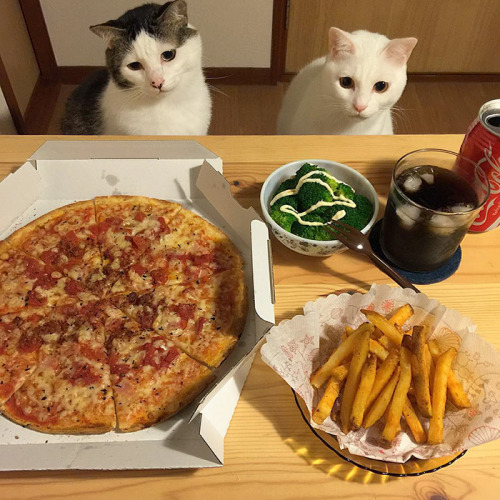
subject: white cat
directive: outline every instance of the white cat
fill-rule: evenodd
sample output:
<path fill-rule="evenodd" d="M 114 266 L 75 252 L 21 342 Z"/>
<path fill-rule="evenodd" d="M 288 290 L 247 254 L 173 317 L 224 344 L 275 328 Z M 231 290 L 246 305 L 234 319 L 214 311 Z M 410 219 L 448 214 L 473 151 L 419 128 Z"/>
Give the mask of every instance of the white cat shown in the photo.
<path fill-rule="evenodd" d="M 211 100 L 209 90 L 204 78 L 201 61 L 202 47 L 199 33 L 188 23 L 186 2 L 182 0 L 173 0 L 162 5 L 149 3 L 128 11 L 118 19 L 92 27 L 92 31 L 104 39 L 107 45 L 106 53 L 107 69 L 97 72 L 77 88 L 68 101 L 61 129 L 67 134 L 154 135 L 203 135 L 207 133 L 211 117 Z"/>
<path fill-rule="evenodd" d="M 278 120 L 278 134 L 343 134 L 347 135 L 394 134 L 390 110 L 400 97 L 406 85 L 406 63 L 417 42 L 416 38 L 405 38 L 390 40 L 382 35 L 365 31 L 357 31 L 350 34 L 332 26 L 329 31 L 329 53 L 324 57 L 317 59 L 302 69 L 292 81 L 286 93 Z"/>

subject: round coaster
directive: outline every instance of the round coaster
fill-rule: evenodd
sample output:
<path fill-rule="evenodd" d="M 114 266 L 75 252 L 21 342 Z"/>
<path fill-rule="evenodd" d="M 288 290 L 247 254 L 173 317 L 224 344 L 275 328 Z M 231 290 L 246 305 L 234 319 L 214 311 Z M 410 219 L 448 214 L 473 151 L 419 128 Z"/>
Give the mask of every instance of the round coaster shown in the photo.
<path fill-rule="evenodd" d="M 382 223 L 382 219 L 373 226 L 369 235 L 369 240 L 371 244 L 373 251 L 400 274 L 409 280 L 412 284 L 431 284 L 440 282 L 448 278 L 455 273 L 459 266 L 461 261 L 462 254 L 460 245 L 454 254 L 440 267 L 432 271 L 424 272 L 413 272 L 402 269 L 393 264 L 385 255 L 382 250 L 380 243 L 380 235 Z"/>

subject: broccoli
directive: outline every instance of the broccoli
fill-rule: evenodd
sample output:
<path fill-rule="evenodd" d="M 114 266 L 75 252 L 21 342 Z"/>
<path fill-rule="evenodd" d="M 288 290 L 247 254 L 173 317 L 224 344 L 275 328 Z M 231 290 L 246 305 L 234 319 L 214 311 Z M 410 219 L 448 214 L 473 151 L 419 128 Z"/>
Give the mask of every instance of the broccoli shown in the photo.
<path fill-rule="evenodd" d="M 308 178 L 317 178 L 322 180 L 328 184 L 334 192 L 337 189 L 338 183 L 333 179 L 321 173 L 328 173 L 327 170 L 318 166 L 312 165 L 306 162 L 297 172 L 295 176 L 295 181 L 297 184 L 302 177 L 313 171 L 317 173 Z"/>
<path fill-rule="evenodd" d="M 360 230 L 366 226 L 372 217 L 374 210 L 370 201 L 362 195 L 354 194 L 353 199 L 356 205 L 356 208 L 346 207 L 341 207 L 347 214 L 340 220 L 343 222 Z"/>
<path fill-rule="evenodd" d="M 350 200 L 352 200 L 355 193 L 353 188 L 349 185 L 341 182 L 342 183 L 339 183 L 336 192 L 335 190 L 335 195 L 337 196 L 341 196 L 341 195 Z"/>
<path fill-rule="evenodd" d="M 269 214 L 274 221 L 284 229 L 289 232 L 291 232 L 292 225 L 297 220 L 295 216 L 291 214 L 281 211 L 279 205 L 278 207 L 276 203 L 270 210 Z"/>
<path fill-rule="evenodd" d="M 320 207 L 312 212 L 314 214 L 319 215 L 323 219 L 325 223 L 330 222 L 336 213 L 340 211 L 345 209 L 346 207 L 342 205 L 332 205 L 334 206 L 330 206 Z"/>
<path fill-rule="evenodd" d="M 329 202 L 333 201 L 333 197 L 327 188 L 319 184 L 315 183 L 304 183 L 301 187 L 297 195 L 299 211 L 301 212 L 307 210 L 314 205 L 320 201 L 325 201 Z"/>
<path fill-rule="evenodd" d="M 332 235 L 322 226 L 314 226 L 304 225 L 297 221 L 292 224 L 291 232 L 296 235 L 303 238 L 320 241 L 328 241 L 334 239 Z M 315 222 L 323 222 L 320 216 L 309 214 L 303 218 L 304 221 Z"/>
<path fill-rule="evenodd" d="M 295 195 L 291 195 L 278 199 L 275 203 L 271 208 L 271 210 L 276 207 L 280 207 L 283 205 L 289 205 L 296 209 L 297 209 L 297 198 Z M 280 185 L 271 198 L 271 200 L 278 194 L 286 190 L 291 189 L 295 189 L 296 183 L 292 177 L 292 179 L 288 179 L 281 183 Z"/>
<path fill-rule="evenodd" d="M 315 165 L 312 165 L 308 163 L 306 163 L 302 165 L 302 167 L 296 172 L 295 177 L 295 181 L 297 184 L 301 177 L 302 177 L 313 171 L 319 171 L 326 172 L 326 170 Z"/>

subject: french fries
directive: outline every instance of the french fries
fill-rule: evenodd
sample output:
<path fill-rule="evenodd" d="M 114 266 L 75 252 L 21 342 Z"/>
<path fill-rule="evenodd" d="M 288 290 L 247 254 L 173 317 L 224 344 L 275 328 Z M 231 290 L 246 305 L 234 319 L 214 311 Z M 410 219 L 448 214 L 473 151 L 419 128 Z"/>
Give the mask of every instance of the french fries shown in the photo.
<path fill-rule="evenodd" d="M 409 399 L 407 397 L 405 403 L 403 407 L 403 414 L 404 418 L 410 429 L 416 442 L 419 444 L 425 443 L 427 439 L 426 433 L 421 424 L 417 416 Z"/>
<path fill-rule="evenodd" d="M 425 352 L 425 346 L 427 330 L 426 326 L 415 326 L 413 329 L 413 334 L 411 338 L 411 342 L 404 342 L 412 352 L 411 360 L 413 379 L 414 377 L 415 396 L 418 407 L 423 416 L 428 417 L 432 417 L 432 407 L 430 395 L 429 380 L 429 372 L 426 365 Z"/>
<path fill-rule="evenodd" d="M 361 379 L 353 404 L 351 412 L 351 424 L 356 429 L 361 426 L 367 405 L 368 398 L 371 392 L 374 383 L 376 372 L 376 358 L 372 356 L 367 359 L 367 360 L 363 367 Z"/>
<path fill-rule="evenodd" d="M 457 380 L 453 371 L 450 371 L 448 378 L 448 394 L 453 404 L 458 408 L 467 408 L 471 406 L 470 400 L 460 384 Z M 433 364 L 436 362 L 440 355 L 440 350 L 438 344 L 434 339 L 429 342 L 429 348 L 432 358 Z M 433 381 L 433 374 L 431 368 L 432 379 Z"/>
<path fill-rule="evenodd" d="M 389 382 L 382 390 L 371 406 L 363 422 L 363 427 L 368 428 L 370 427 L 382 417 L 391 399 L 398 381 L 401 368 L 397 367 Z"/>
<path fill-rule="evenodd" d="M 331 413 L 333 408 L 340 408 L 336 418 L 344 433 L 361 427 L 370 428 L 381 418 L 384 423 L 381 440 L 391 444 L 401 429 L 402 423 L 406 423 L 416 443 L 438 444 L 442 442 L 444 430 L 443 423 L 447 398 L 458 408 L 466 408 L 471 406 L 470 400 L 450 367 L 457 353 L 453 347 L 442 353 L 436 340 L 427 341 L 430 332 L 428 324 L 414 325 L 409 331 L 407 326 L 403 327 L 414 314 L 414 310 L 408 303 L 386 317 L 371 310 L 361 309 L 368 321 L 356 329 L 346 326 L 342 336 L 342 341 L 329 358 L 311 377 L 311 385 L 319 390 L 328 381 L 322 396 L 313 412 L 313 420 L 320 425 Z M 431 419 L 427 434 L 421 422 L 422 417 Z M 340 404 L 335 405 L 338 398 Z"/>
<path fill-rule="evenodd" d="M 317 406 L 313 412 L 313 420 L 320 425 L 330 414 L 344 382 L 347 377 L 348 371 L 347 365 L 341 365 L 333 370 L 330 380 L 322 397 Z"/>
<path fill-rule="evenodd" d="M 412 371 L 410 357 L 410 353 L 406 348 L 402 347 L 400 353 L 400 375 L 389 409 L 387 417 L 386 424 L 382 433 L 382 439 L 387 442 L 392 442 L 395 437 L 399 427 L 404 406 L 407 396 L 411 381 Z"/>
<path fill-rule="evenodd" d="M 395 349 L 393 349 L 377 371 L 375 379 L 372 390 L 368 398 L 367 407 L 371 405 L 390 379 L 398 363 L 399 359 L 398 351 Z"/>
<path fill-rule="evenodd" d="M 437 359 L 435 371 L 433 391 L 432 404 L 432 416 L 429 427 L 428 436 L 428 444 L 438 444 L 442 442 L 443 434 L 443 420 L 446 402 L 446 396 L 448 381 L 448 377 L 451 370 L 451 365 L 457 354 L 456 348 L 450 348 Z"/>
<path fill-rule="evenodd" d="M 373 326 L 369 323 L 364 323 L 344 341 L 340 345 L 332 354 L 325 364 L 318 369 L 311 377 L 311 384 L 316 388 L 321 388 L 331 375 L 333 369 L 340 365 L 352 353 L 360 336 L 367 331 L 370 335 L 373 330 Z"/>
<path fill-rule="evenodd" d="M 380 314 L 370 310 L 362 309 L 361 311 L 373 325 L 381 331 L 397 346 L 401 345 L 403 335 L 398 331 L 396 327 Z"/>
<path fill-rule="evenodd" d="M 410 304 L 405 304 L 399 308 L 391 315 L 388 322 L 394 325 L 403 326 L 410 318 L 414 314 L 414 310 Z"/>
<path fill-rule="evenodd" d="M 344 396 L 342 400 L 340 411 L 340 419 L 343 432 L 346 433 L 349 431 L 352 406 L 356 395 L 356 391 L 360 384 L 362 370 L 368 355 L 369 349 L 370 331 L 365 331 L 359 335 L 353 353 L 351 362 L 349 366 L 349 371 L 345 385 Z"/>

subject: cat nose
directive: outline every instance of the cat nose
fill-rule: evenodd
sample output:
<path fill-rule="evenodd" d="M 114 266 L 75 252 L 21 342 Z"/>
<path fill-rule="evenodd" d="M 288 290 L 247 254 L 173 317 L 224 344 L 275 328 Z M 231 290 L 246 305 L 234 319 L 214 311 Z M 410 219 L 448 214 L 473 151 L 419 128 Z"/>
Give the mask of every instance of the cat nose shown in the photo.
<path fill-rule="evenodd" d="M 157 79 L 153 81 L 152 80 L 151 84 L 153 87 L 159 89 L 160 91 L 164 83 L 164 79 Z"/>
<path fill-rule="evenodd" d="M 367 105 L 354 104 L 354 107 L 359 114 L 367 108 Z"/>

